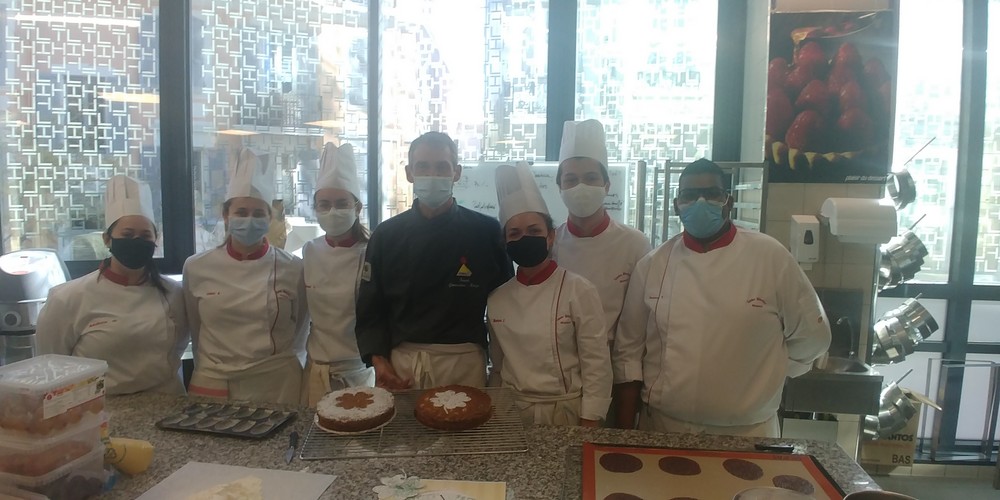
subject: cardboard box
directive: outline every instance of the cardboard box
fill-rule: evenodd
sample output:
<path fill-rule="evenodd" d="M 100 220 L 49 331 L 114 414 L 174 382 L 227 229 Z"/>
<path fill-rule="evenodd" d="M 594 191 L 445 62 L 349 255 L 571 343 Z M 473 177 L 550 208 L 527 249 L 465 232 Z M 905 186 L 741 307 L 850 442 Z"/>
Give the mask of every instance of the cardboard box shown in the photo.
<path fill-rule="evenodd" d="M 922 405 L 926 404 L 940 411 L 940 407 L 921 394 L 904 388 L 903 392 L 917 409 L 916 415 L 908 421 L 905 427 L 892 435 L 876 440 L 862 440 L 859 456 L 859 462 L 872 465 L 905 466 L 912 466 L 917 442 L 917 434 L 920 422 Z"/>

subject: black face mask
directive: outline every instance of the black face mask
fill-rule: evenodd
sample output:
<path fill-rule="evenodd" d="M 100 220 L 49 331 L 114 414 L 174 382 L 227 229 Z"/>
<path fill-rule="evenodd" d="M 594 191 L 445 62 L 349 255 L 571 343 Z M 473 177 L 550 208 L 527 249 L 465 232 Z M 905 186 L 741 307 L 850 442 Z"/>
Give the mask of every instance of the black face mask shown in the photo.
<path fill-rule="evenodd" d="M 506 247 L 507 252 L 514 262 L 523 267 L 533 267 L 543 262 L 548 257 L 547 238 L 543 236 L 523 236 L 518 240 L 507 242 Z"/>
<path fill-rule="evenodd" d="M 155 242 L 140 238 L 112 238 L 111 243 L 110 252 L 121 264 L 130 269 L 139 269 L 145 267 L 152 260 L 156 247 Z"/>

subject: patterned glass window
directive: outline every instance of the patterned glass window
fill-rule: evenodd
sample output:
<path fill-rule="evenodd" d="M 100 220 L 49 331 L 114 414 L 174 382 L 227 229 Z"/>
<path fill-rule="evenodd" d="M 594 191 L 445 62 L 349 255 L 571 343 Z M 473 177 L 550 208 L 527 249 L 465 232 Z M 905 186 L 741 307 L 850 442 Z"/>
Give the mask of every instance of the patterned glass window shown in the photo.
<path fill-rule="evenodd" d="M 4 253 L 28 248 L 53 248 L 66 260 L 95 260 L 108 256 L 103 240 L 105 179 L 124 173 L 150 183 L 157 226 L 162 227 L 159 148 L 158 5 L 157 0 L 134 0 L 114 2 L 20 0 L 0 5 L 0 27 L 2 31 L 0 93 L 3 112 L 0 151 L 3 195 L 0 206 Z"/>
<path fill-rule="evenodd" d="M 917 201 L 900 211 L 898 221 L 901 231 L 917 223 L 913 230 L 930 252 L 915 279 L 926 282 L 948 282 L 957 169 L 962 59 L 962 0 L 949 0 L 934 4 L 902 2 L 900 6 L 900 21 L 897 93 L 895 107 L 895 135 L 892 164 L 894 169 L 902 168 L 905 162 L 916 154 L 906 166 L 917 184 Z M 934 71 L 928 71 L 927 66 L 929 58 L 934 60 Z M 918 150 L 933 138 L 933 142 L 917 155 Z M 932 38 L 926 35 L 930 32 L 936 33 Z"/>
<path fill-rule="evenodd" d="M 284 248 L 293 251 L 320 232 L 311 206 L 320 154 L 325 143 L 353 144 L 361 187 L 361 203 L 367 203 L 367 166 L 368 0 L 256 0 L 237 2 L 226 0 L 193 0 L 191 9 L 193 141 L 196 251 L 202 251 L 222 243 L 225 233 L 221 210 L 228 181 L 227 167 L 230 156 L 241 147 L 249 147 L 259 155 L 267 154 L 275 172 L 276 215 L 284 221 L 288 233 Z M 362 211 L 362 223 L 367 223 L 367 211 Z"/>
<path fill-rule="evenodd" d="M 1000 41 L 997 36 L 989 36 L 988 40 L 987 59 L 987 87 L 982 184 L 979 224 L 979 236 L 977 244 L 975 279 L 976 284 L 1000 284 Z M 989 4 L 989 31 L 991 35 L 1000 33 L 1000 15 L 992 15 L 1000 11 L 1000 0 L 991 0 Z"/>
<path fill-rule="evenodd" d="M 380 166 L 384 219 L 410 208 L 412 201 L 412 186 L 406 179 L 404 169 L 410 142 L 425 131 L 440 131 L 449 134 L 458 144 L 459 162 L 466 168 L 475 168 L 480 162 L 516 160 L 545 160 L 548 0 L 381 0 L 381 151 Z"/>
<path fill-rule="evenodd" d="M 621 0 L 593 0 L 579 3 L 577 46 L 577 119 L 597 118 L 605 125 L 610 161 L 689 161 L 702 157 L 711 157 L 711 147 L 714 101 L 718 0 L 625 1 Z"/>

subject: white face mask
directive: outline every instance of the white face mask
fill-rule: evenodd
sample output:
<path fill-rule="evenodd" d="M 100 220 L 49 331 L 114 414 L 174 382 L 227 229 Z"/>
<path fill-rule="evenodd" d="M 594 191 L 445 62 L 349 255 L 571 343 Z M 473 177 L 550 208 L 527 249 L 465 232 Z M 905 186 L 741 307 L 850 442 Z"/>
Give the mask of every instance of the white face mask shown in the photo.
<path fill-rule="evenodd" d="M 450 176 L 443 177 L 429 176 L 413 177 L 414 194 L 421 204 L 429 208 L 434 209 L 439 207 L 449 200 L 452 196 L 454 178 Z"/>
<path fill-rule="evenodd" d="M 570 213 L 575 216 L 581 218 L 590 216 L 597 212 L 603 205 L 606 194 L 604 186 L 593 186 L 581 183 L 569 189 L 563 190 L 560 193 L 563 201 Z"/>
<path fill-rule="evenodd" d="M 229 218 L 228 227 L 229 232 L 232 237 L 244 245 L 248 246 L 252 246 L 260 242 L 268 234 L 270 222 L 268 218 L 258 217 L 243 217 L 233 216 Z"/>
<path fill-rule="evenodd" d="M 356 221 L 356 211 L 351 207 L 346 209 L 332 209 L 325 212 L 317 213 L 317 219 L 320 226 L 328 236 L 339 236 L 344 234 L 351 230 Z"/>

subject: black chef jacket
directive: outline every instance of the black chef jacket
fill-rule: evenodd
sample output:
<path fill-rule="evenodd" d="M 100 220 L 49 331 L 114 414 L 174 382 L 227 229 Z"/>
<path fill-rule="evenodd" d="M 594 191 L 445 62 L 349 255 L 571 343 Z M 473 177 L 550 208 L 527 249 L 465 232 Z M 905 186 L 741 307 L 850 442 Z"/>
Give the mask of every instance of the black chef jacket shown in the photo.
<path fill-rule="evenodd" d="M 454 202 L 448 212 L 429 219 L 421 214 L 415 203 L 410 209 L 379 224 L 374 231 L 368 245 L 358 293 L 356 334 L 361 357 L 369 366 L 373 355 L 389 356 L 391 349 L 402 342 L 443 344 L 476 343 L 485 347 L 487 342 L 484 316 L 488 294 L 513 276 L 512 265 L 506 253 L 502 231 L 497 220 L 462 207 Z"/>

